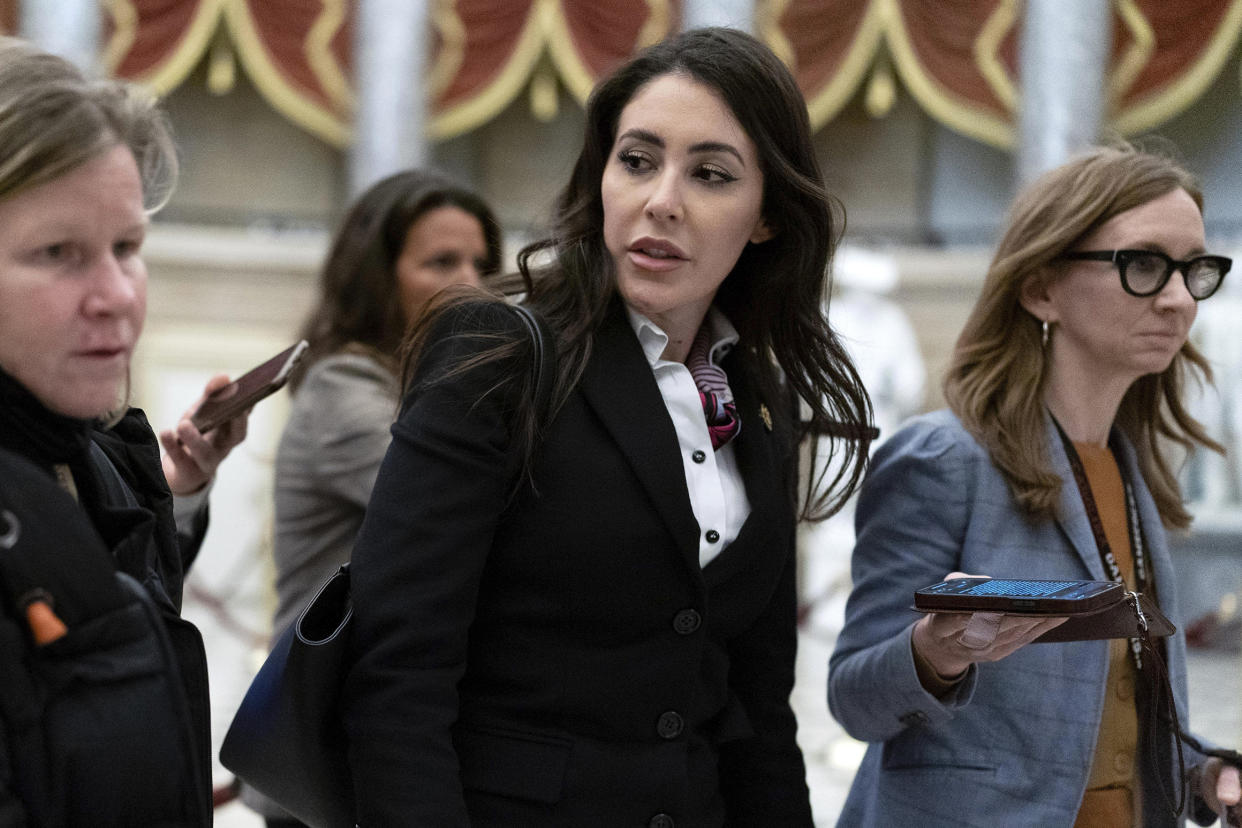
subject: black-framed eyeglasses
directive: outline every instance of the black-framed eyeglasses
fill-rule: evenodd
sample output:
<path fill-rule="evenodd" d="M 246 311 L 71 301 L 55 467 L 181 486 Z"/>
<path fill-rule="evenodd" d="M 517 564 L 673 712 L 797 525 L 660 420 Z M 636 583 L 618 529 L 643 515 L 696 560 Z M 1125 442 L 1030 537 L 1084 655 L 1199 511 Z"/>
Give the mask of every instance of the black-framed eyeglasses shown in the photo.
<path fill-rule="evenodd" d="M 1063 254 L 1062 258 L 1072 260 L 1108 261 L 1117 265 L 1123 288 L 1127 293 L 1139 297 L 1156 295 L 1164 288 L 1175 270 L 1182 273 L 1188 292 L 1197 302 L 1208 298 L 1218 289 L 1231 268 L 1232 260 L 1228 257 L 1212 255 L 1199 256 L 1183 261 L 1175 260 L 1161 252 L 1152 250 L 1122 249 L 1103 251 L 1080 251 Z"/>

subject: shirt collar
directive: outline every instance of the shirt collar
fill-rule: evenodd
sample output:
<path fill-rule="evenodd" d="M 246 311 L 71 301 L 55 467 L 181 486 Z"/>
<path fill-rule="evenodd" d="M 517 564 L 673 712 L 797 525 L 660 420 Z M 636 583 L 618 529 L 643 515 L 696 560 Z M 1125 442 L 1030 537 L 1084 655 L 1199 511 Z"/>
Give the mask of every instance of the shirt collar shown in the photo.
<path fill-rule="evenodd" d="M 653 368 L 665 361 L 660 358 L 668 344 L 668 335 L 655 323 L 626 304 L 625 307 L 630 324 L 638 339 L 648 363 Z M 739 334 L 730 321 L 714 304 L 709 309 L 706 319 L 710 335 L 709 361 L 714 365 L 718 365 L 739 340 Z"/>

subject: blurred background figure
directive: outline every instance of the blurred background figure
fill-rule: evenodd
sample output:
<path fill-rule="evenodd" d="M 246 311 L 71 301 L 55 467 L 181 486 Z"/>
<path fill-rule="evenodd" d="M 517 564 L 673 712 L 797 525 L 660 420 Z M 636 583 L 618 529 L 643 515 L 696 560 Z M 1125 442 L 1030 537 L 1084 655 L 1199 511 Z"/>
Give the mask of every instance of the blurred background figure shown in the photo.
<path fill-rule="evenodd" d="M 891 296 L 899 281 L 897 262 L 888 254 L 853 245 L 841 245 L 833 259 L 833 295 L 825 304 L 825 312 L 856 366 L 872 401 L 875 423 L 881 433 L 873 448 L 894 432 L 901 422 L 924 409 L 926 371 L 917 336 L 906 312 Z M 799 549 L 801 564 L 801 622 L 805 632 L 831 641 L 840 628 L 850 587 L 848 550 L 854 547 L 854 503 L 851 499 L 835 516 L 819 523 L 799 523 Z M 812 461 L 807 444 L 802 460 L 805 469 Z M 820 465 L 828 460 L 822 456 L 813 459 Z"/>
<path fill-rule="evenodd" d="M 406 330 L 438 292 L 453 285 L 481 286 L 483 277 L 496 272 L 501 262 L 500 230 L 491 211 L 477 195 L 434 172 L 412 170 L 389 176 L 369 188 L 350 209 L 338 230 L 322 271 L 318 301 L 300 333 L 310 344 L 307 355 L 290 381 L 294 401 L 277 450 L 275 473 L 275 569 L 277 604 L 271 628 L 277 634 L 293 622 L 313 593 L 349 557 L 388 443 L 399 400 L 398 351 Z M 247 788 L 242 799 L 266 817 L 268 826 L 298 825 L 275 804 Z"/>

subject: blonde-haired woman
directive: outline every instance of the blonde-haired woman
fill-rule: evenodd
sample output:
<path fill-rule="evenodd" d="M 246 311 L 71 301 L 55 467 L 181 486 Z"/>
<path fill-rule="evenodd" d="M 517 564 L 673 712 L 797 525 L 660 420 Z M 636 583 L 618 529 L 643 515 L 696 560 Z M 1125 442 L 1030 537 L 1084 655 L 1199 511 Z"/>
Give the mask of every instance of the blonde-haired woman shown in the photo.
<path fill-rule="evenodd" d="M 853 591 L 830 667 L 829 700 L 833 713 L 853 736 L 870 743 L 839 824 L 1153 826 L 1179 823 L 1171 808 L 1186 783 L 1195 795 L 1189 813 L 1202 823 L 1222 804 L 1238 802 L 1238 771 L 1185 746 L 1186 780 L 1178 778 L 1176 745 L 1168 717 L 1157 712 L 1152 659 L 1136 659 L 1125 640 L 1028 645 L 1059 621 L 1008 617 L 988 626 L 982 616 L 931 614 L 914 621 L 908 610 L 914 591 L 954 572 L 1003 578 L 1119 580 L 1154 597 L 1176 624 L 1178 607 L 1165 530 L 1189 525 L 1173 468 L 1160 451 L 1162 441 L 1220 450 L 1182 405 L 1188 372 L 1209 374 L 1206 362 L 1186 339 L 1198 304 L 1217 289 L 1232 263 L 1205 250 L 1201 191 L 1190 173 L 1166 158 L 1124 147 L 1095 149 L 1043 176 L 1018 195 L 975 309 L 957 343 L 945 387 L 950 409 L 916 418 L 879 449 L 859 500 Z M 1162 644 L 1180 721 L 1186 723 L 1185 642 L 1180 633 Z"/>
<path fill-rule="evenodd" d="M 164 201 L 176 175 L 175 151 L 163 117 L 151 99 L 118 82 L 89 80 L 69 63 L 12 38 L 0 38 L 0 826 L 210 826 L 212 818 L 209 715 L 205 652 L 198 631 L 179 615 L 183 578 L 206 528 L 202 494 L 218 463 L 245 435 L 244 415 L 202 435 L 186 417 L 157 439 L 143 414 L 126 403 L 131 358 L 144 322 L 147 273 L 140 253 L 151 212 Z M 174 495 L 197 495 L 200 508 L 174 517 Z M 209 390 L 228 382 L 222 375 L 208 383 Z"/>

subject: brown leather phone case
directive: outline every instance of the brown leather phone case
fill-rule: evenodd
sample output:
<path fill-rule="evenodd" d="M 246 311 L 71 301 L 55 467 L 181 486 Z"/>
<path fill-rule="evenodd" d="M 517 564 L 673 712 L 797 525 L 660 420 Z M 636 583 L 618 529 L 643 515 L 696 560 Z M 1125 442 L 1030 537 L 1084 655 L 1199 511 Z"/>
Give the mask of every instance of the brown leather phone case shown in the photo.
<path fill-rule="evenodd" d="M 1141 633 L 1141 624 L 1145 621 L 1147 628 L 1147 635 L 1151 637 L 1166 637 L 1176 632 L 1176 628 L 1149 597 L 1141 593 L 1131 593 L 1123 591 L 1116 600 L 1103 607 L 1085 611 L 1059 613 L 1066 616 L 1068 620 L 1036 639 L 1034 643 L 1042 643 L 1138 637 Z M 1012 611 L 1004 614 L 1028 617 L 1049 617 L 1051 613 L 1028 613 Z M 1132 599 L 1131 594 L 1137 595 L 1142 614 L 1142 622 Z M 935 609 L 936 612 L 969 612 L 965 610 Z M 915 611 L 928 612 L 934 610 L 915 606 Z"/>
<path fill-rule="evenodd" d="M 1067 621 L 1036 639 L 1036 643 L 1137 637 L 1141 635 L 1141 620 L 1130 595 L 1137 594 L 1143 618 L 1147 626 L 1146 634 L 1151 637 L 1167 637 L 1176 632 L 1176 628 L 1149 597 L 1142 593 L 1125 593 L 1120 600 L 1104 608 L 1079 614 L 1070 614 Z"/>

